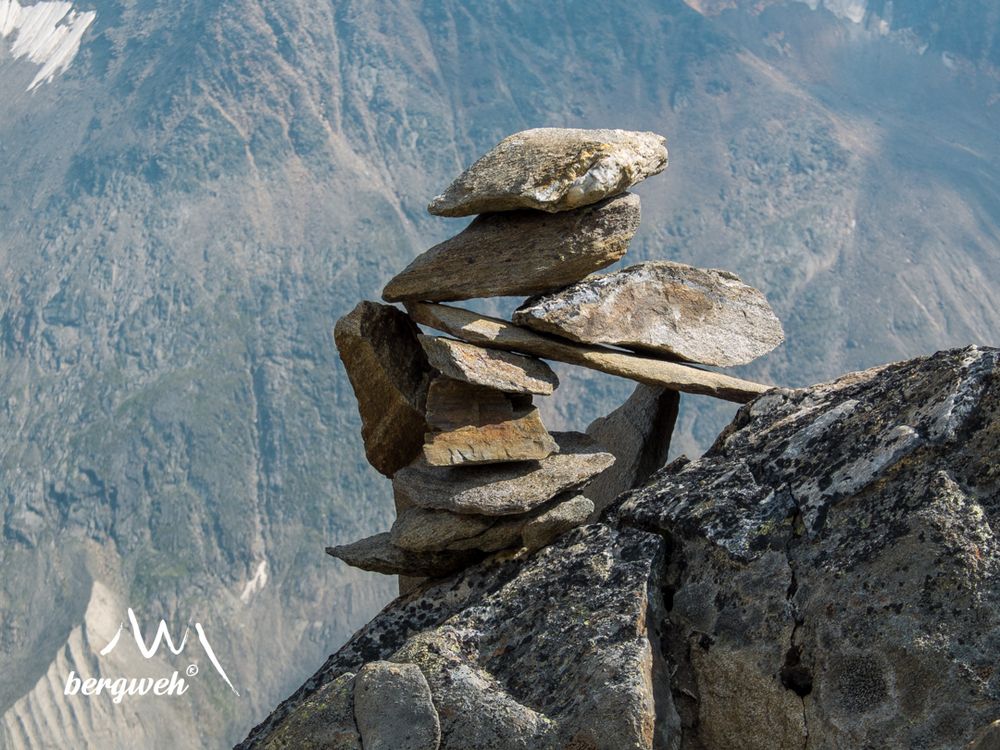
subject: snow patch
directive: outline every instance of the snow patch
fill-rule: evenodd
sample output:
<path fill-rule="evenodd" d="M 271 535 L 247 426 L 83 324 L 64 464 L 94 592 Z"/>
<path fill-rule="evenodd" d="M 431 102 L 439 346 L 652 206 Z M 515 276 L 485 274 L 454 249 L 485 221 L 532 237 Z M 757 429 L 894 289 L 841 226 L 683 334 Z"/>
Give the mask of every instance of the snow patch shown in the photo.
<path fill-rule="evenodd" d="M 30 91 L 68 69 L 79 50 L 83 35 L 96 18 L 95 11 L 77 12 L 70 2 L 45 0 L 36 4 L 23 6 L 16 0 L 0 0 L 0 38 L 13 37 L 11 53 L 15 59 L 25 58 L 41 67 L 29 86 Z"/>
<path fill-rule="evenodd" d="M 268 566 L 266 560 L 262 560 L 258 565 L 251 579 L 246 583 L 242 592 L 239 597 L 243 603 L 247 603 L 252 597 L 266 586 L 268 579 Z"/>

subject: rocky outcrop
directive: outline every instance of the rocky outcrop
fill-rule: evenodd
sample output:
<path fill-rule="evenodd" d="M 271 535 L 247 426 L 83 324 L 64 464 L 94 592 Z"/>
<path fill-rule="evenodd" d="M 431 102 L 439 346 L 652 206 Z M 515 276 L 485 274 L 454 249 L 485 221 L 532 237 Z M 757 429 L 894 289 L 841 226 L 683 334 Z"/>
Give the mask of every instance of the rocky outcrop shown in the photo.
<path fill-rule="evenodd" d="M 655 748 L 728 750 L 867 747 L 986 748 L 1000 707 L 995 645 L 1000 633 L 1000 467 L 1000 350 L 969 347 L 845 376 L 833 382 L 797 390 L 774 389 L 744 406 L 710 451 L 696 461 L 677 460 L 610 507 L 598 523 L 574 529 L 537 552 L 490 558 L 393 602 L 252 733 L 240 748 L 268 747 L 273 738 L 305 724 L 326 689 L 374 660 L 418 665 L 426 679 L 442 726 L 440 748 Z"/>
<path fill-rule="evenodd" d="M 507 137 L 455 180 L 442 195 L 435 198 L 428 207 L 429 213 L 445 216 L 461 216 L 523 208 L 554 212 L 565 211 L 594 203 L 622 192 L 638 182 L 667 168 L 668 156 L 664 138 L 654 133 L 617 130 L 593 130 L 540 128 L 520 132 Z"/>
<path fill-rule="evenodd" d="M 666 261 L 650 261 L 608 274 L 592 276 L 560 291 L 529 300 L 511 318 L 517 324 L 584 343 L 614 345 L 674 356 L 683 360 L 709 365 L 728 366 L 748 363 L 771 351 L 784 340 L 782 326 L 762 293 L 744 283 L 733 273 L 711 269 L 701 269 Z"/>

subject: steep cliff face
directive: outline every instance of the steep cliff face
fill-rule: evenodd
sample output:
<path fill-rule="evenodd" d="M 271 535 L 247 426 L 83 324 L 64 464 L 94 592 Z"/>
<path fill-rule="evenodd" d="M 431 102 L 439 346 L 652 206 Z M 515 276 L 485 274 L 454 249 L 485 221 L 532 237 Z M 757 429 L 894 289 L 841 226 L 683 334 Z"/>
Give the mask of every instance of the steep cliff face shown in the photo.
<path fill-rule="evenodd" d="M 744 407 L 709 452 L 695 462 L 675 461 L 608 511 L 602 522 L 574 530 L 546 549 L 523 558 L 490 560 L 394 601 L 251 734 L 240 748 L 361 747 L 373 718 L 350 703 L 358 695 L 354 675 L 373 661 L 417 665 L 426 680 L 441 739 L 411 746 L 434 748 L 712 748 L 964 747 L 1000 712 L 1000 678 L 994 659 L 1000 623 L 1000 547 L 996 534 L 1000 492 L 1000 350 L 969 347 L 845 376 L 830 383 L 797 390 L 773 389 Z"/>
<path fill-rule="evenodd" d="M 363 461 L 353 398 L 334 353 L 329 327 L 360 298 L 374 298 L 390 272 L 458 227 L 424 215 L 424 204 L 476 156 L 511 131 L 545 125 L 647 129 L 668 134 L 674 158 L 664 190 L 643 194 L 644 220 L 629 262 L 654 257 L 732 269 L 768 294 L 786 325 L 788 344 L 753 379 L 794 385 L 827 379 L 842 371 L 997 335 L 998 221 L 996 80 L 909 44 L 797 2 L 706 17 L 686 5 L 639 1 L 609 9 L 589 4 L 339 3 L 92 0 L 72 4 L 78 23 L 94 13 L 67 68 L 28 91 L 46 64 L 23 54 L 11 27 L 0 40 L 0 547 L 0 743 L 14 748 L 98 737 L 108 746 L 217 745 L 219 735 L 235 739 L 390 596 L 389 582 L 331 565 L 320 549 L 385 527 L 392 501 Z M 97 709 L 86 725 L 86 701 L 68 702 L 53 688 L 66 650 L 91 659 L 99 636 L 84 637 L 95 610 L 121 621 L 129 605 L 147 622 L 203 619 L 241 695 L 204 679 L 179 715 L 135 724 Z M 563 390 L 551 426 L 579 429 L 625 400 L 629 385 L 562 370 Z M 996 54 L 971 3 L 937 3 L 970 60 Z M 691 409 L 688 401 L 674 445 L 692 449 L 709 442 L 732 414 Z M 53 721 L 24 722 L 30 702 Z M 183 719 L 192 706 L 206 732 Z"/>

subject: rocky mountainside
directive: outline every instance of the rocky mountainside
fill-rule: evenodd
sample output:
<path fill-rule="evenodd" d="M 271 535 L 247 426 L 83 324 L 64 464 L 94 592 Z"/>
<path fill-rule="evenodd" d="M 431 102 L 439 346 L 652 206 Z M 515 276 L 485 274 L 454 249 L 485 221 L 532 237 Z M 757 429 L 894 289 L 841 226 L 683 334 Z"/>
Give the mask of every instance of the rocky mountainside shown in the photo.
<path fill-rule="evenodd" d="M 886 34 L 866 3 L 858 23 L 843 3 L 664 3 L 642 0 L 615 8 L 576 3 L 344 3 L 81 0 L 58 23 L 82 30 L 79 48 L 19 43 L 21 3 L 6 1 L 0 37 L 0 511 L 0 747 L 156 746 L 214 747 L 220 736 L 234 740 L 392 595 L 386 581 L 329 564 L 321 549 L 386 527 L 393 504 L 356 443 L 356 407 L 332 346 L 331 325 L 360 299 L 374 297 L 391 272 L 454 231 L 424 215 L 424 206 L 458 172 L 507 133 L 536 126 L 617 127 L 666 133 L 673 156 L 665 189 L 643 195 L 644 221 L 632 244 L 635 261 L 652 257 L 732 270 L 767 295 L 785 325 L 787 344 L 743 377 L 798 386 L 885 361 L 976 341 L 996 343 L 1000 224 L 995 9 L 976 0 L 898 3 Z M 99 668 L 93 653 L 130 605 L 149 623 L 165 618 L 175 631 L 200 617 L 241 695 L 205 674 L 182 708 L 163 701 L 142 707 L 142 722 L 120 705 L 65 702 L 59 689 L 69 669 Z M 559 367 L 562 397 L 545 417 L 552 429 L 579 429 L 627 399 L 628 385 Z M 692 452 L 708 444 L 733 412 L 684 405 L 674 446 Z"/>
<path fill-rule="evenodd" d="M 1000 678 L 994 658 L 1000 630 L 1000 543 L 994 530 L 1000 519 L 1000 474 L 995 460 L 1000 444 L 1000 349 L 968 347 L 844 376 L 832 382 L 803 389 L 773 389 L 746 405 L 703 458 L 674 461 L 612 507 L 598 523 L 576 529 L 540 552 L 489 560 L 397 599 L 335 654 L 239 746 L 248 748 L 608 748 L 754 749 L 874 747 L 993 748 L 1000 732 L 992 725 L 1000 711 Z"/>

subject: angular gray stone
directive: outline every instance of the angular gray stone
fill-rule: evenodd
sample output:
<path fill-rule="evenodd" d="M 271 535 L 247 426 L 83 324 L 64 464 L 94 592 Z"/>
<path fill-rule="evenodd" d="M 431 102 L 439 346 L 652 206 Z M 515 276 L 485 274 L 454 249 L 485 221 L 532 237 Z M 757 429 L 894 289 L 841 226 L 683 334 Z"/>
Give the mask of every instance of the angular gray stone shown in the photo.
<path fill-rule="evenodd" d="M 415 664 L 378 661 L 366 664 L 356 675 L 354 693 L 355 719 L 362 738 L 364 750 L 437 750 L 440 743 L 440 724 L 427 681 L 420 668 Z"/>
<path fill-rule="evenodd" d="M 638 196 L 626 194 L 571 212 L 553 215 L 535 211 L 521 211 L 480 216 L 459 234 L 420 255 L 386 285 L 381 296 L 387 301 L 422 300 L 439 301 L 501 296 L 519 296 L 545 293 L 561 288 L 613 263 L 622 257 L 639 225 L 640 203 Z"/>
<path fill-rule="evenodd" d="M 633 355 L 603 347 L 587 346 L 537 333 L 502 320 L 452 306 L 424 303 L 407 303 L 406 307 L 415 321 L 470 342 L 499 349 L 512 350 L 577 365 L 628 378 L 647 384 L 744 403 L 767 390 L 771 387 L 719 373 L 671 362 Z"/>
<path fill-rule="evenodd" d="M 538 358 L 478 346 L 448 338 L 420 335 L 419 339 L 431 367 L 450 378 L 509 393 L 550 395 L 558 385 L 558 379 L 552 368 Z"/>
<path fill-rule="evenodd" d="M 368 461 L 382 474 L 391 477 L 397 469 L 408 464 L 420 453 L 427 428 L 423 413 L 430 370 L 425 354 L 417 339 L 418 329 L 406 314 L 394 307 L 364 300 L 337 322 L 334 333 L 336 344 L 356 397 L 362 422 L 362 436 Z"/>
<path fill-rule="evenodd" d="M 280 723 L 262 746 L 263 750 L 362 750 L 361 738 L 354 717 L 354 698 L 355 674 L 346 672 L 324 685 L 304 701 L 300 711 L 290 715 Z"/>
<path fill-rule="evenodd" d="M 355 542 L 326 548 L 326 553 L 354 567 L 378 573 L 411 577 L 436 577 L 451 574 L 484 557 L 476 551 L 452 552 L 416 552 L 402 549 L 392 544 L 390 532 L 384 532 Z"/>
<path fill-rule="evenodd" d="M 500 516 L 527 512 L 567 490 L 580 487 L 613 464 L 614 458 L 583 433 L 553 433 L 561 451 L 539 461 L 463 467 L 431 467 L 421 458 L 398 472 L 393 480 L 394 492 L 415 506 L 461 513 Z"/>
<path fill-rule="evenodd" d="M 532 406 L 530 395 L 510 394 L 439 376 L 430 385 L 427 397 L 427 423 L 434 431 L 428 433 L 423 448 L 424 459 L 432 466 L 470 465 L 544 459 L 559 448 L 542 423 L 538 409 Z"/>
<path fill-rule="evenodd" d="M 728 366 L 748 363 L 772 350 L 784 340 L 782 326 L 762 293 L 744 283 L 735 275 L 725 271 L 701 269 L 669 261 L 650 261 L 608 274 L 593 276 L 557 292 L 528 300 L 512 315 L 515 323 L 538 331 L 561 336 L 580 343 L 616 345 L 665 355 L 707 365 Z"/>
<path fill-rule="evenodd" d="M 616 456 L 614 465 L 597 477 L 583 489 L 583 494 L 594 502 L 595 518 L 622 493 L 643 483 L 666 463 L 679 406 L 680 396 L 677 391 L 639 384 L 625 403 L 606 416 L 598 418 L 588 426 L 586 433 Z"/>
<path fill-rule="evenodd" d="M 647 177 L 659 173 L 668 165 L 668 155 L 664 138 L 654 133 L 617 130 L 596 130 L 540 128 L 520 132 L 507 137 L 469 168 L 428 205 L 429 213 L 444 216 L 461 216 L 522 208 L 529 208 L 552 212 L 563 211 L 594 203 L 622 192 Z"/>
<path fill-rule="evenodd" d="M 514 516 L 488 516 L 452 513 L 448 511 L 410 508 L 398 516 L 390 532 L 392 541 L 396 546 L 418 552 L 475 549 L 490 552 L 523 546 L 533 550 L 544 546 L 569 529 L 586 523 L 593 510 L 593 503 L 581 496 L 558 497 L 528 513 Z"/>

